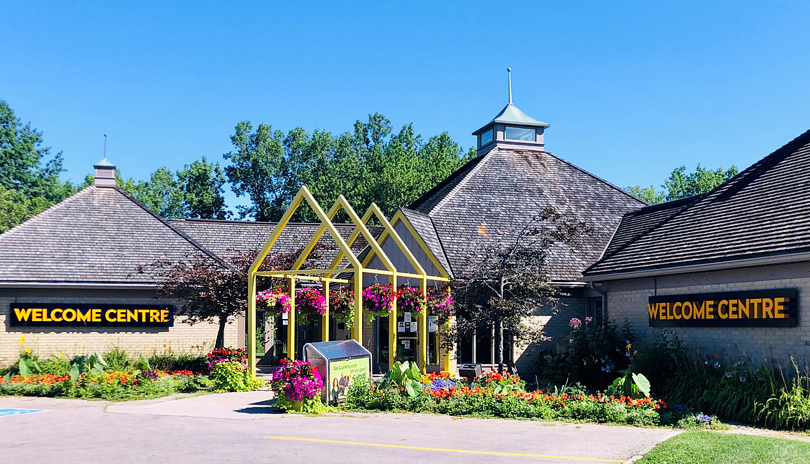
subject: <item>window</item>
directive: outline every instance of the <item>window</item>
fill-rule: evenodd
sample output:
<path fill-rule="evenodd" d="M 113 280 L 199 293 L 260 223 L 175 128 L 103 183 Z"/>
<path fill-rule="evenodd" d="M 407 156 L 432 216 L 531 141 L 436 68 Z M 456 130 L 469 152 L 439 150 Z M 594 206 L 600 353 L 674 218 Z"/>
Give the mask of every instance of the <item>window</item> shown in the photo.
<path fill-rule="evenodd" d="M 534 142 L 535 140 L 535 128 L 529 128 L 510 126 L 506 126 L 505 138 L 511 140 L 529 141 Z"/>
<path fill-rule="evenodd" d="M 493 131 L 494 130 L 490 129 L 489 130 L 479 135 L 479 147 L 481 147 L 489 143 L 493 140 Z"/>

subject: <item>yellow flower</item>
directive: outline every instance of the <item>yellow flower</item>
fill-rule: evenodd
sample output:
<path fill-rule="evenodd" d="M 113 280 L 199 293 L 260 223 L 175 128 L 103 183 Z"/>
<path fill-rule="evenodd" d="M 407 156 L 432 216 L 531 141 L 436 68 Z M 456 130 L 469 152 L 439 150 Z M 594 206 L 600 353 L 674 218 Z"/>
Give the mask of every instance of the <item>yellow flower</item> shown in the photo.
<path fill-rule="evenodd" d="M 85 345 L 85 342 L 81 342 L 80 345 L 83 346 Z"/>
<path fill-rule="evenodd" d="M 60 352 L 60 357 L 64 357 L 65 355 L 65 353 L 64 352 Z"/>
<path fill-rule="evenodd" d="M 25 339 L 25 335 L 21 335 L 20 338 L 20 340 L 24 340 Z"/>
<path fill-rule="evenodd" d="M 633 353 L 634 355 L 637 354 L 638 351 L 636 349 Z"/>
<path fill-rule="evenodd" d="M 169 346 L 168 349 L 170 352 L 172 348 Z"/>
<path fill-rule="evenodd" d="M 629 351 L 632 347 L 632 346 L 629 342 L 626 346 L 626 349 Z"/>
<path fill-rule="evenodd" d="M 25 351 L 26 353 L 30 353 L 32 351 L 28 348 L 26 348 Z"/>

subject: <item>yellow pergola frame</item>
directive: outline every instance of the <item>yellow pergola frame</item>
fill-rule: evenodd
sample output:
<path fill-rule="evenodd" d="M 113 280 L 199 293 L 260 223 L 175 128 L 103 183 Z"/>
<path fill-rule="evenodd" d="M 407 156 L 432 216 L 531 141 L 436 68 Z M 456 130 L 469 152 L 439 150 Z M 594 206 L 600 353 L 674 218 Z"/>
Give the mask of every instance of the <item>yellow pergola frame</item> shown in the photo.
<path fill-rule="evenodd" d="M 288 316 L 287 335 L 288 356 L 293 359 L 295 350 L 295 285 L 298 280 L 322 282 L 324 294 L 327 298 L 326 312 L 323 316 L 321 334 L 323 340 L 329 340 L 329 284 L 334 283 L 351 284 L 355 295 L 355 324 L 352 330 L 352 338 L 362 345 L 363 313 L 362 303 L 363 275 L 368 274 L 389 276 L 392 285 L 396 289 L 398 277 L 419 279 L 421 291 L 427 293 L 427 281 L 449 282 L 449 276 L 425 243 L 399 211 L 392 220 L 394 224 L 402 221 L 442 276 L 429 276 L 376 204 L 372 204 L 361 218 L 341 194 L 327 212 L 323 211 L 306 186 L 302 186 L 267 240 L 249 270 L 248 281 L 247 336 L 248 360 L 251 371 L 255 376 L 256 361 L 256 277 L 272 277 L 288 279 L 289 283 L 291 309 Z M 259 271 L 260 266 L 297 209 L 305 200 L 321 222 L 318 227 L 289 271 Z M 338 252 L 328 269 L 300 269 L 322 236 L 327 231 L 338 246 Z M 417 273 L 399 272 L 383 250 L 382 245 L 388 237 L 394 242 Z M 418 316 L 419 365 L 424 373 L 426 369 L 427 354 L 428 314 Z M 395 298 L 389 318 L 389 367 L 393 364 L 396 354 L 397 319 Z M 354 228 L 348 240 L 344 240 L 331 221 L 342 208 L 346 212 Z M 361 263 L 350 248 L 361 234 L 367 242 L 371 250 Z M 385 229 L 376 240 L 365 225 L 375 217 Z M 367 268 L 374 257 L 378 257 L 386 269 Z M 332 278 L 334 273 L 352 273 L 351 280 Z M 449 353 L 445 353 L 443 365 L 446 371 L 449 365 Z M 344 258 L 349 262 L 348 267 L 338 268 Z"/>

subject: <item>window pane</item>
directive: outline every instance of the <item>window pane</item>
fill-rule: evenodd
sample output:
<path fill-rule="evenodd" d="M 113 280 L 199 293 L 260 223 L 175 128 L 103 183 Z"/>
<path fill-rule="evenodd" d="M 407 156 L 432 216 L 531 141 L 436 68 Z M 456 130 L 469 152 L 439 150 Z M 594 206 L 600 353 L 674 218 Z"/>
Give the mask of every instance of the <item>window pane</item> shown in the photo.
<path fill-rule="evenodd" d="M 485 132 L 480 135 L 480 146 L 483 146 L 489 143 L 493 140 L 493 130 L 490 129 L 489 131 Z"/>
<path fill-rule="evenodd" d="M 505 138 L 510 140 L 535 141 L 535 128 L 527 128 L 508 126 L 506 128 Z"/>

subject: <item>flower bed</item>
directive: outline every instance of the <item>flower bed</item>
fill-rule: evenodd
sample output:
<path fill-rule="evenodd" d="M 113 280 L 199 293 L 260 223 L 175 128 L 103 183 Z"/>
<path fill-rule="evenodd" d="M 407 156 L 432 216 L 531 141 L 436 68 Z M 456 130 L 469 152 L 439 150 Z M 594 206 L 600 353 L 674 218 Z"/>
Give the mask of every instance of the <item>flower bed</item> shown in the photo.
<path fill-rule="evenodd" d="M 645 397 L 619 396 L 609 396 L 601 393 L 589 394 L 576 387 L 562 392 L 525 391 L 525 384 L 519 377 L 506 374 L 488 373 L 470 382 L 444 374 L 430 374 L 421 377 L 422 389 L 406 388 L 386 380 L 378 384 L 371 384 L 359 378 L 354 381 L 346 401 L 346 408 L 352 410 L 403 411 L 467 416 L 553 420 L 569 420 L 646 426 L 664 424 L 675 424 L 682 418 L 694 415 L 689 411 L 681 408 L 671 410 L 663 400 Z"/>

